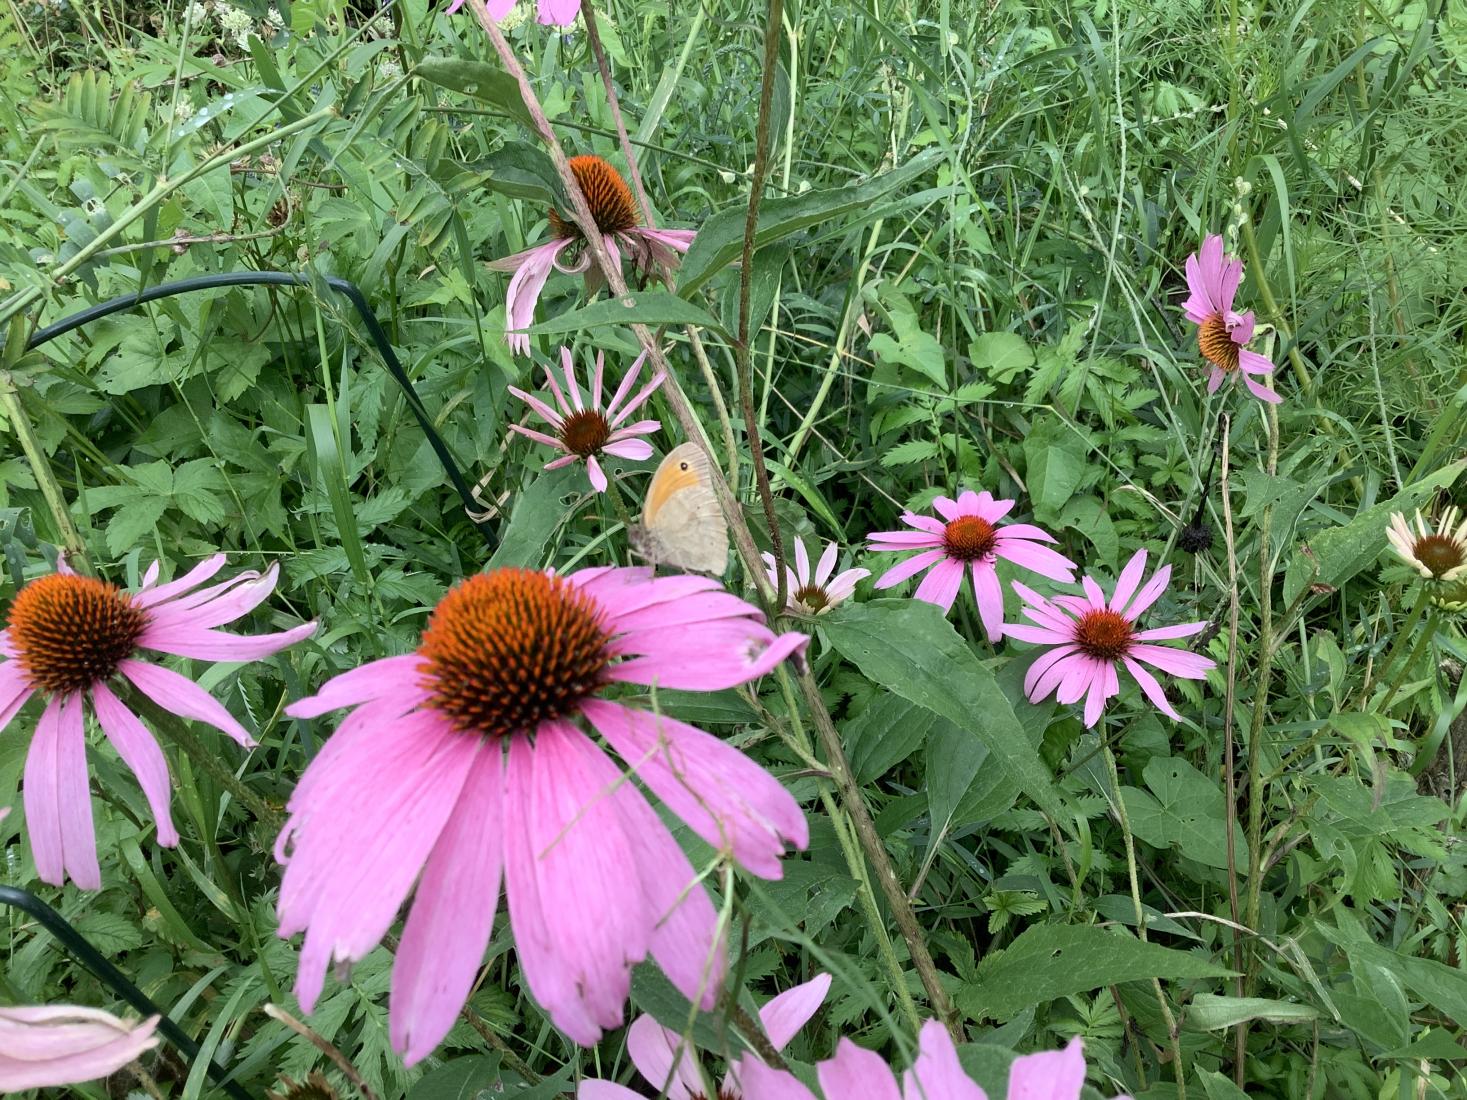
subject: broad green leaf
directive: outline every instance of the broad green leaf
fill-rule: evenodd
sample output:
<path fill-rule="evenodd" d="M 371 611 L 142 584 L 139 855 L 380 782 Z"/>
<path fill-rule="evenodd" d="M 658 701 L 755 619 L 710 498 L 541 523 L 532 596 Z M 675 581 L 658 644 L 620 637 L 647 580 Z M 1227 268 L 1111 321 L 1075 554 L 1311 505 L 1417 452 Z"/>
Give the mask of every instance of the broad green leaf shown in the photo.
<path fill-rule="evenodd" d="M 167 508 L 167 499 L 162 497 L 139 497 L 129 502 L 126 506 L 119 508 L 108 522 L 106 536 L 109 553 L 116 557 L 120 556 L 135 545 L 145 534 L 150 533 Z"/>
<path fill-rule="evenodd" d="M 488 170 L 489 176 L 484 184 L 489 188 L 503 194 L 540 203 L 564 211 L 568 203 L 563 184 L 549 157 L 537 148 L 523 143 L 511 142 L 505 144 L 485 158 L 480 166 Z"/>
<path fill-rule="evenodd" d="M 533 128 L 535 122 L 525 107 L 516 80 L 497 66 L 474 60 L 431 56 L 420 61 L 413 69 L 414 74 L 434 84 L 472 96 L 501 110 L 528 128 Z"/>
<path fill-rule="evenodd" d="M 1303 544 L 1296 548 L 1287 565 L 1283 593 L 1285 605 L 1291 603 L 1309 583 L 1318 583 L 1339 586 L 1370 565 L 1387 545 L 1385 534 L 1391 512 L 1412 512 L 1440 489 L 1451 486 L 1467 467 L 1467 458 L 1437 470 L 1402 490 L 1390 500 L 1365 510 L 1344 525 L 1316 533 L 1308 539 L 1306 554 Z M 1317 563 L 1317 576 L 1312 567 Z"/>
<path fill-rule="evenodd" d="M 1141 941 L 1128 932 L 1110 931 L 1094 926 L 1039 925 L 1026 930 L 1008 948 L 988 954 L 978 965 L 975 978 L 956 995 L 959 1007 L 973 1019 L 995 1018 L 1003 1021 L 1026 1008 L 1109 985 L 1153 978 L 1167 980 L 1227 977 L 1232 972 L 1200 956 Z"/>
<path fill-rule="evenodd" d="M 927 739 L 926 782 L 934 838 L 949 829 L 960 803 L 990 754 L 986 746 L 963 729 L 946 720 L 941 720 L 935 724 Z"/>
<path fill-rule="evenodd" d="M 862 713 L 845 724 L 842 733 L 853 771 L 862 784 L 872 782 L 913 754 L 924 742 L 934 724 L 942 721 L 935 713 L 897 694 L 884 692 L 876 695 Z"/>
<path fill-rule="evenodd" d="M 945 154 L 937 150 L 928 150 L 897 168 L 859 184 L 825 190 L 810 191 L 802 195 L 766 200 L 761 205 L 755 239 L 756 247 L 765 247 L 800 230 L 846 218 L 853 227 L 866 219 L 877 200 L 910 183 L 935 167 Z M 703 224 L 679 269 L 677 294 L 688 298 L 720 270 L 739 258 L 742 250 L 747 207 L 737 203 L 714 214 Z"/>
<path fill-rule="evenodd" d="M 994 382 L 1007 383 L 1019 373 L 1031 367 L 1035 361 L 1034 351 L 1022 337 L 1011 332 L 980 333 L 969 345 L 968 354 L 974 370 L 981 377 Z"/>
<path fill-rule="evenodd" d="M 1027 466 L 1026 481 L 1036 516 L 1041 522 L 1053 523 L 1062 507 L 1068 503 L 1086 475 L 1087 459 L 1084 442 L 1076 433 L 1053 417 L 1046 417 L 1035 422 L 1024 440 L 1024 452 Z"/>
<path fill-rule="evenodd" d="M 821 626 L 833 646 L 872 680 L 889 691 L 929 709 L 975 737 L 991 755 L 992 762 L 1012 778 L 1026 794 L 1057 821 L 1069 820 L 1049 773 L 992 675 L 935 606 L 916 600 L 877 599 L 861 604 L 846 604 L 825 617 Z"/>
<path fill-rule="evenodd" d="M 482 1093 L 498 1091 L 494 1088 L 500 1081 L 502 1071 L 499 1053 L 489 1053 L 456 1058 L 424 1075 L 409 1090 L 405 1100 L 476 1100 Z"/>
<path fill-rule="evenodd" d="M 508 526 L 504 529 L 499 545 L 489 562 L 491 568 L 510 566 L 538 568 L 544 564 L 542 557 L 545 545 L 570 512 L 568 504 L 589 487 L 585 469 L 578 463 L 556 469 L 542 472 L 533 484 L 517 493 Z"/>
<path fill-rule="evenodd" d="M 1247 1100 L 1247 1094 L 1230 1079 L 1219 1072 L 1198 1068 L 1197 1073 L 1201 1081 L 1208 1100 Z"/>
<path fill-rule="evenodd" d="M 1358 934 L 1319 921 L 1314 926 L 1325 938 L 1345 949 L 1353 962 L 1372 964 L 1396 975 L 1416 996 L 1450 1019 L 1467 1021 L 1467 972 L 1427 958 L 1408 957 L 1377 943 L 1355 938 Z"/>
<path fill-rule="evenodd" d="M 947 385 L 946 354 L 942 345 L 935 337 L 923 330 L 915 312 L 905 300 L 897 296 L 888 312 L 895 335 L 884 332 L 878 333 L 871 338 L 869 348 L 879 363 L 893 364 L 911 369 L 922 375 L 944 390 Z"/>
<path fill-rule="evenodd" d="M 1312 1021 L 1319 1016 L 1318 1010 L 1311 1006 L 1285 1001 L 1264 998 L 1223 996 L 1204 993 L 1195 996 L 1186 1008 L 1186 1024 L 1205 1030 L 1222 1030 L 1247 1021 L 1260 1020 L 1274 1024 L 1288 1024 Z"/>
<path fill-rule="evenodd" d="M 667 324 L 676 326 L 691 325 L 721 331 L 722 326 L 718 320 L 701 308 L 664 290 L 651 289 L 620 297 L 606 298 L 548 319 L 530 327 L 529 333 L 541 335 L 566 335 L 601 326 L 639 323 L 651 326 Z"/>
<path fill-rule="evenodd" d="M 1058 527 L 1076 529 L 1094 546 L 1100 561 L 1113 569 L 1118 565 L 1120 545 L 1117 532 L 1104 503 L 1095 496 L 1074 496 L 1064 504 L 1058 515 Z"/>
<path fill-rule="evenodd" d="M 1212 867 L 1227 867 L 1224 794 L 1216 783 L 1184 759 L 1173 757 L 1153 757 L 1146 765 L 1142 775 L 1151 793 L 1127 785 L 1121 788 L 1132 829 L 1137 837 L 1158 848 L 1176 847 L 1187 857 Z M 1235 862 L 1240 871 L 1248 866 L 1248 850 L 1241 826 L 1235 821 Z"/>

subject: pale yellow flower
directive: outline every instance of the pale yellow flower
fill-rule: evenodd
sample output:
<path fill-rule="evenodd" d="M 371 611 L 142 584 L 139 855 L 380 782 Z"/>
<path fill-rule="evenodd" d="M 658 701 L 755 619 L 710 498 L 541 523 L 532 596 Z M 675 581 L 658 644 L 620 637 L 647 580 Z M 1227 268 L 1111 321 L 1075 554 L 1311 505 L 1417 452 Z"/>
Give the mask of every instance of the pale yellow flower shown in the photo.
<path fill-rule="evenodd" d="M 1467 577 L 1467 518 L 1457 523 L 1459 510 L 1450 506 L 1439 518 L 1434 533 L 1418 509 L 1413 527 L 1402 513 L 1393 513 L 1387 531 L 1387 537 L 1396 553 L 1425 578 L 1445 582 L 1452 582 Z"/>

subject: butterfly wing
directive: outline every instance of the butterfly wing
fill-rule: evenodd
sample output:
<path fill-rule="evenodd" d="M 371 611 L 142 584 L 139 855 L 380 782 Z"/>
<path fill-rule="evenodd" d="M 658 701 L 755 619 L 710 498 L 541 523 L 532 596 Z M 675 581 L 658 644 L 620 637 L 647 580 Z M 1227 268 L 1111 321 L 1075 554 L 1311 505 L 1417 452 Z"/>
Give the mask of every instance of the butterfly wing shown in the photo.
<path fill-rule="evenodd" d="M 728 538 L 726 523 L 711 486 L 710 460 L 706 452 L 695 443 L 684 443 L 669 453 L 659 466 L 650 484 L 642 518 L 646 554 L 656 562 L 663 562 L 689 570 L 722 574 L 727 566 Z"/>

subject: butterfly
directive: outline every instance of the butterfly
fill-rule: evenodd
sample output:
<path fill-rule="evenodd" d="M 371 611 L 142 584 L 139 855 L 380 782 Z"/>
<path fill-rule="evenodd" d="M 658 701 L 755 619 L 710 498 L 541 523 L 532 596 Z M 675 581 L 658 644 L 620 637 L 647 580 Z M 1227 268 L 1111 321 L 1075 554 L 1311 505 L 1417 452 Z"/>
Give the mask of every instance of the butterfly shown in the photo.
<path fill-rule="evenodd" d="M 711 461 L 706 451 L 696 443 L 689 442 L 677 446 L 662 460 L 651 480 L 640 523 L 630 528 L 629 535 L 634 550 L 654 565 L 665 564 L 688 570 L 720 575 L 726 570 L 729 545 L 727 526 L 712 485 Z"/>

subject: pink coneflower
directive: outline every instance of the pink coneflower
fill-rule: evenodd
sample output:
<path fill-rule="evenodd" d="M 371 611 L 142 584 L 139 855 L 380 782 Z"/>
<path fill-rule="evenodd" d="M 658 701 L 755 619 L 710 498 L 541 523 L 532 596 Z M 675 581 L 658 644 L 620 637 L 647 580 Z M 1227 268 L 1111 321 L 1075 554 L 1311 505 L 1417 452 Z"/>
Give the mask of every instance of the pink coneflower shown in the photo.
<path fill-rule="evenodd" d="M 545 25 L 568 26 L 574 22 L 580 11 L 581 4 L 580 0 L 537 0 L 537 11 L 538 21 Z M 504 20 L 517 5 L 518 0 L 484 0 L 485 6 L 491 17 L 497 22 Z M 454 14 L 461 8 L 465 0 L 455 0 L 446 10 L 446 14 Z"/>
<path fill-rule="evenodd" d="M 1214 393 L 1229 374 L 1239 374 L 1250 392 L 1260 400 L 1276 404 L 1282 402 L 1281 396 L 1249 375 L 1270 375 L 1274 368 L 1270 360 L 1246 347 L 1254 333 L 1255 317 L 1253 310 L 1240 314 L 1233 310 L 1234 299 L 1243 271 L 1241 259 L 1224 257 L 1222 236 L 1212 235 L 1205 239 L 1200 252 L 1189 255 L 1185 266 L 1189 295 L 1183 306 L 1185 315 L 1198 326 L 1197 339 L 1200 352 L 1211 365 L 1207 392 Z"/>
<path fill-rule="evenodd" d="M 1450 506 L 1438 519 L 1435 533 L 1418 508 L 1413 527 L 1402 513 L 1392 513 L 1387 531 L 1388 540 L 1398 556 L 1427 580 L 1451 582 L 1467 577 L 1467 517 L 1458 525 L 1458 509 Z"/>
<path fill-rule="evenodd" d="M 31 1089 L 58 1087 L 100 1079 L 117 1072 L 157 1045 L 157 1015 L 141 1022 L 130 1022 L 98 1009 L 60 1005 L 0 1007 L 0 1093 L 8 1095 Z"/>
<path fill-rule="evenodd" d="M 714 909 L 692 866 L 628 773 L 634 774 L 701 838 L 759 877 L 779 878 L 785 843 L 805 847 L 808 829 L 798 805 L 780 783 L 732 746 L 694 727 L 602 697 L 618 683 L 697 691 L 723 690 L 762 676 L 809 641 L 801 633 L 773 634 L 753 607 L 704 576 L 655 577 L 645 568 L 592 568 L 561 576 L 507 567 L 471 577 L 450 590 L 433 612 L 416 652 L 373 662 L 329 680 L 317 695 L 286 708 L 292 716 L 309 717 L 343 707 L 355 708 L 309 766 L 292 796 L 276 855 L 287 865 L 279 899 L 280 935 L 306 931 L 295 993 L 310 1012 L 331 963 L 359 960 L 383 937 L 417 882 L 392 975 L 389 1035 L 410 1065 L 427 1055 L 449 1030 L 469 994 L 490 935 L 502 868 L 510 920 L 526 985 L 553 1020 L 576 1043 L 591 1044 L 622 1020 L 632 966 L 650 953 L 684 995 L 711 1009 L 725 972 Z M 616 763 L 576 720 L 584 719 L 622 759 Z"/>
<path fill-rule="evenodd" d="M 1141 586 L 1147 554 L 1140 549 L 1123 568 L 1109 602 L 1100 587 L 1089 575 L 1081 578 L 1085 596 L 1058 596 L 1049 601 L 1016 581 L 1014 589 L 1026 603 L 1022 613 L 1037 625 L 1006 624 L 1008 634 L 1023 641 L 1055 647 L 1036 660 L 1026 674 L 1024 687 L 1030 702 L 1036 702 L 1054 692 L 1059 703 L 1067 705 L 1085 697 L 1084 718 L 1086 728 L 1095 726 L 1108 699 L 1120 693 L 1117 664 L 1123 664 L 1153 704 L 1172 719 L 1179 719 L 1154 676 L 1142 664 L 1150 665 L 1172 675 L 1189 679 L 1201 679 L 1216 664 L 1211 659 L 1180 649 L 1149 643 L 1192 636 L 1205 628 L 1205 620 L 1137 631 L 1136 620 L 1157 601 L 1168 585 L 1171 569 L 1166 565 Z"/>
<path fill-rule="evenodd" d="M 154 561 L 138 591 L 130 593 L 104 581 L 77 575 L 62 560 L 59 572 L 27 583 L 11 603 L 7 628 L 0 637 L 0 730 L 36 691 L 47 697 L 27 756 L 23 782 L 27 824 L 39 877 L 58 886 L 68 876 L 83 889 L 101 888 L 86 764 L 83 701 L 88 698 L 103 733 L 138 779 L 156 819 L 158 843 L 172 847 L 179 840 L 169 812 L 170 783 L 165 757 L 155 738 L 107 684 L 116 673 L 159 706 L 182 717 L 212 724 L 247 748 L 255 742 L 220 703 L 184 675 L 134 656 L 140 648 L 205 661 L 252 661 L 266 657 L 312 634 L 314 622 L 281 633 L 242 637 L 213 629 L 247 614 L 269 596 L 275 586 L 279 567 L 273 564 L 264 575 L 252 571 L 195 592 L 225 564 L 225 555 L 217 554 L 198 565 L 183 578 L 154 587 L 160 568 Z"/>
<path fill-rule="evenodd" d="M 873 551 L 901 551 L 920 549 L 924 551 L 890 569 L 874 583 L 877 589 L 887 589 L 930 567 L 914 597 L 950 611 L 967 571 L 971 572 L 978 611 L 990 644 L 1001 640 L 1005 631 L 1002 587 L 994 567 L 999 557 L 1049 578 L 1068 582 L 1073 580 L 1075 566 L 1069 559 L 1040 543 L 1058 541 L 1042 529 L 1032 524 L 1008 524 L 1001 527 L 997 523 L 1015 506 L 1015 500 L 996 500 L 987 492 L 964 491 L 956 501 L 939 495 L 933 504 L 941 519 L 904 512 L 901 519 L 912 530 L 869 533 Z"/>
<path fill-rule="evenodd" d="M 668 1100 L 740 1100 L 743 1092 L 734 1066 L 715 1091 L 710 1091 L 700 1071 L 696 1051 L 678 1034 L 645 1015 L 637 1018 L 628 1029 L 626 1044 L 628 1056 L 645 1081 Z M 821 974 L 809 981 L 795 986 L 774 998 L 759 1011 L 760 1024 L 775 1050 L 782 1050 L 819 1008 L 831 985 L 831 975 Z M 642 1095 L 624 1086 L 607 1080 L 585 1079 L 578 1085 L 577 1100 L 643 1100 Z"/>
<path fill-rule="evenodd" d="M 833 542 L 826 545 L 812 575 L 808 551 L 802 539 L 796 538 L 794 542 L 795 565 L 793 569 L 786 565 L 787 606 L 790 610 L 811 615 L 822 615 L 852 595 L 859 581 L 870 575 L 870 571 L 863 568 L 848 569 L 832 578 L 839 554 L 839 546 Z M 771 585 L 778 586 L 777 562 L 772 554 L 765 552 L 762 556 Z"/>
<path fill-rule="evenodd" d="M 545 368 L 547 384 L 558 406 L 558 411 L 537 397 L 511 386 L 509 392 L 522 400 L 556 430 L 553 436 L 514 424 L 509 429 L 566 453 L 546 464 L 547 471 L 584 460 L 591 483 L 598 492 L 604 492 L 609 484 L 598 457 L 607 454 L 630 460 L 645 460 L 653 454 L 651 444 L 637 437 L 655 432 L 661 427 L 659 420 L 641 420 L 622 427 L 624 421 L 647 401 L 666 378 L 660 371 L 634 396 L 625 400 L 640 374 L 645 354 L 638 357 L 621 381 L 608 406 L 602 409 L 604 357 L 598 350 L 588 403 L 584 401 L 577 385 L 570 349 L 560 348 L 566 391 L 561 390 L 550 367 Z"/>
<path fill-rule="evenodd" d="M 880 1055 L 841 1038 L 834 1057 L 817 1065 L 817 1075 L 823 1096 L 828 1100 L 868 1097 L 874 1100 L 987 1100 L 984 1091 L 963 1069 L 950 1035 L 937 1020 L 928 1020 L 920 1029 L 918 1057 L 901 1079 Z M 1077 1036 L 1061 1051 L 1024 1055 L 1011 1062 L 1006 1095 L 1009 1100 L 1079 1100 L 1087 1073 L 1081 1041 Z M 815 1100 L 813 1092 L 787 1071 L 773 1069 L 748 1056 L 740 1061 L 745 1100 Z"/>
<path fill-rule="evenodd" d="M 694 230 L 656 229 L 642 224 L 639 209 L 625 180 L 613 166 L 597 155 L 571 157 L 569 163 L 613 262 L 619 264 L 624 247 L 644 274 L 658 267 L 669 271 L 677 266 L 681 254 L 688 252 L 695 235 Z M 548 214 L 553 240 L 489 263 L 490 269 L 513 272 L 506 294 L 506 338 L 512 352 L 528 355 L 531 343 L 525 331 L 532 322 L 537 302 L 552 269 L 568 274 L 586 273 L 591 289 L 600 285 L 600 272 L 590 272 L 591 259 L 578 225 L 553 209 Z M 570 249 L 571 264 L 563 264 L 560 255 Z"/>

